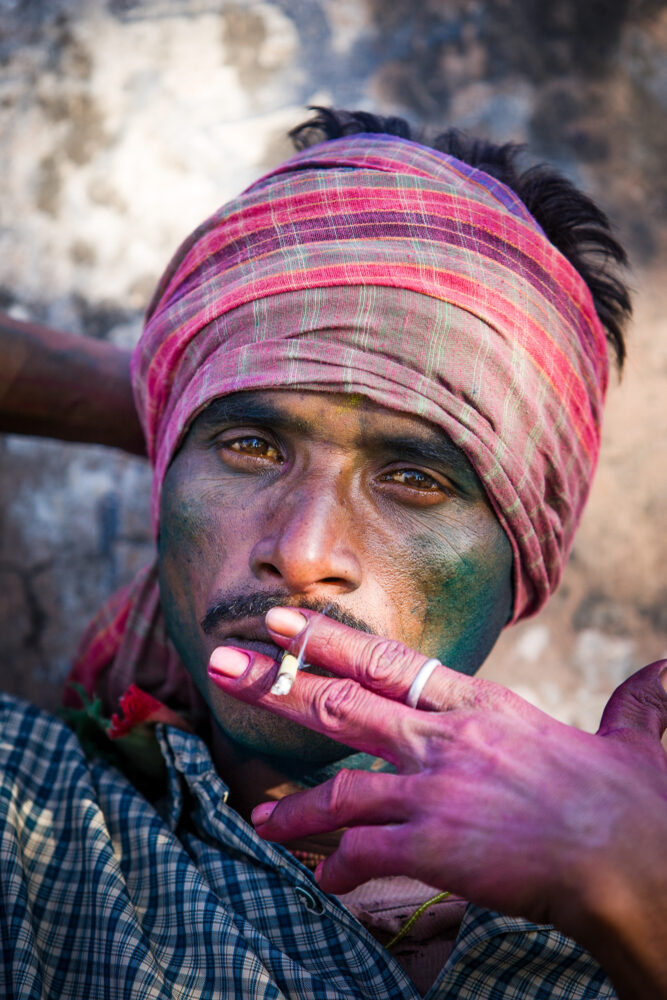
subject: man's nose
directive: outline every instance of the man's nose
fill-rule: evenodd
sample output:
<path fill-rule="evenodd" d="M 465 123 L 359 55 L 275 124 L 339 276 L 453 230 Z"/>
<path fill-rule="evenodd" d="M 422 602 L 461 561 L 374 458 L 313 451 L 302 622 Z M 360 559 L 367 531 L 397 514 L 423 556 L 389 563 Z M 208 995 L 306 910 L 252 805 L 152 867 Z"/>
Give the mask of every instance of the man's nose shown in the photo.
<path fill-rule="evenodd" d="M 350 504 L 338 492 L 332 482 L 324 483 L 320 481 L 282 497 L 279 503 L 268 513 L 265 530 L 251 552 L 251 570 L 258 579 L 280 585 L 291 593 L 326 597 L 351 592 L 361 584 L 361 565 L 355 544 L 354 527 Z"/>

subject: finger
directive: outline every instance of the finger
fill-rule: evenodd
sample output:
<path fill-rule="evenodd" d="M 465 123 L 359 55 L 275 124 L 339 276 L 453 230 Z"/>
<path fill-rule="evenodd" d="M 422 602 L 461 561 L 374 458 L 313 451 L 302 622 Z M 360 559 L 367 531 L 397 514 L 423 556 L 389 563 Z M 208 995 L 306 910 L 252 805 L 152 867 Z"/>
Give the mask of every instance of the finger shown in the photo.
<path fill-rule="evenodd" d="M 319 786 L 289 795 L 275 803 L 263 803 L 253 811 L 252 820 L 259 834 L 265 839 L 283 842 L 310 835 L 323 833 L 358 824 L 380 824 L 393 823 L 406 820 L 409 814 L 406 799 L 406 778 L 393 774 L 344 769 Z"/>
<path fill-rule="evenodd" d="M 433 730 L 434 718 L 428 713 L 419 712 L 397 702 L 390 701 L 366 689 L 352 679 L 318 676 L 303 670 L 298 673 L 289 693 L 283 696 L 270 692 L 278 669 L 274 661 L 261 653 L 225 646 L 215 649 L 210 657 L 208 674 L 215 685 L 226 693 L 242 701 L 262 707 L 363 752 L 382 757 L 401 770 L 416 770 L 424 758 L 429 729 Z M 239 652 L 249 661 L 243 673 L 237 674 Z"/>
<path fill-rule="evenodd" d="M 410 852 L 411 839 L 408 824 L 365 827 L 361 826 L 346 830 L 336 851 L 317 867 L 316 877 L 322 889 L 331 893 L 340 894 L 348 892 L 365 882 L 375 878 L 410 873 L 411 877 L 420 878 L 421 871 L 415 861 L 414 851 Z"/>
<path fill-rule="evenodd" d="M 298 656 L 305 643 L 304 658 L 307 662 L 324 668 L 340 676 L 352 678 L 370 690 L 396 701 L 404 702 L 415 679 L 429 658 L 398 641 L 358 631 L 325 616 L 308 610 L 291 608 L 273 608 L 267 614 L 265 620 L 273 641 Z M 462 674 L 440 665 L 430 675 L 420 694 L 418 705 L 421 710 L 442 711 L 453 708 L 508 707 L 522 700 L 499 685 Z"/>
<path fill-rule="evenodd" d="M 630 732 L 640 733 L 659 740 L 667 728 L 667 660 L 659 660 L 636 672 L 614 691 L 604 710 L 597 735 L 610 736 L 622 732 L 626 735 Z"/>

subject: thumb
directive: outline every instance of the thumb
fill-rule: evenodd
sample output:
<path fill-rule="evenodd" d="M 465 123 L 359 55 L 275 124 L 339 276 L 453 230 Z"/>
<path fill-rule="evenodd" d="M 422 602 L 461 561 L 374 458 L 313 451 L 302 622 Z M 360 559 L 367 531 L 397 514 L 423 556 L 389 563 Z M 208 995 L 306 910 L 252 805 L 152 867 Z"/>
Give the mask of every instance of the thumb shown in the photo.
<path fill-rule="evenodd" d="M 597 735 L 609 735 L 620 730 L 633 730 L 660 740 L 667 726 L 667 660 L 659 660 L 636 672 L 614 691 L 604 710 Z"/>

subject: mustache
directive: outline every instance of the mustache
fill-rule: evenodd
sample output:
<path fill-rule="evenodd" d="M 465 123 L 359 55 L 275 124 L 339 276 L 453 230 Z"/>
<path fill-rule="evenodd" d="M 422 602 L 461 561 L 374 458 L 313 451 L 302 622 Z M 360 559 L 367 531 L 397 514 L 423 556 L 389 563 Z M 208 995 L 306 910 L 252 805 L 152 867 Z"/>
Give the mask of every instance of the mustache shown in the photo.
<path fill-rule="evenodd" d="M 304 599 L 295 604 L 293 595 L 281 594 L 262 594 L 254 593 L 229 596 L 216 594 L 216 599 L 200 622 L 200 626 L 205 635 L 211 635 L 220 623 L 251 618 L 262 617 L 271 609 L 278 606 L 294 606 L 320 613 L 326 612 L 326 616 L 342 624 L 357 630 L 375 635 L 375 629 L 366 621 L 355 616 L 334 602 L 322 600 Z"/>

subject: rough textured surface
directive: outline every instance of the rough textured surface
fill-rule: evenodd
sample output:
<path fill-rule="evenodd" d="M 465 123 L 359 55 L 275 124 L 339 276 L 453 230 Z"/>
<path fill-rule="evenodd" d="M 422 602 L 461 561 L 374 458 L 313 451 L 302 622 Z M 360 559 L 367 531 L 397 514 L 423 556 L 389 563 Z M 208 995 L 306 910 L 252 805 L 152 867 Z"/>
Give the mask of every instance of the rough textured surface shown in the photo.
<path fill-rule="evenodd" d="M 284 132 L 303 117 L 303 106 L 313 101 L 401 114 L 430 126 L 454 124 L 497 140 L 526 141 L 535 157 L 551 159 L 600 201 L 615 221 L 635 261 L 636 314 L 626 375 L 611 389 L 603 455 L 591 501 L 562 589 L 540 618 L 506 632 L 484 671 L 508 683 L 559 717 L 591 729 L 611 688 L 636 667 L 667 652 L 667 532 L 667 409 L 664 404 L 667 363 L 665 264 L 667 257 L 667 11 L 660 0 L 543 4 L 537 0 L 454 0 L 446 6 L 436 0 L 284 0 L 211 4 L 202 0 L 0 0 L 0 206 L 0 304 L 16 314 L 125 344 L 134 343 L 153 284 L 178 241 L 209 212 L 290 151 Z M 102 599 L 146 560 L 150 551 L 147 512 L 149 473 L 141 461 L 98 449 L 14 437 L 0 439 L 0 667 L 3 687 L 53 708 L 79 633 Z"/>

